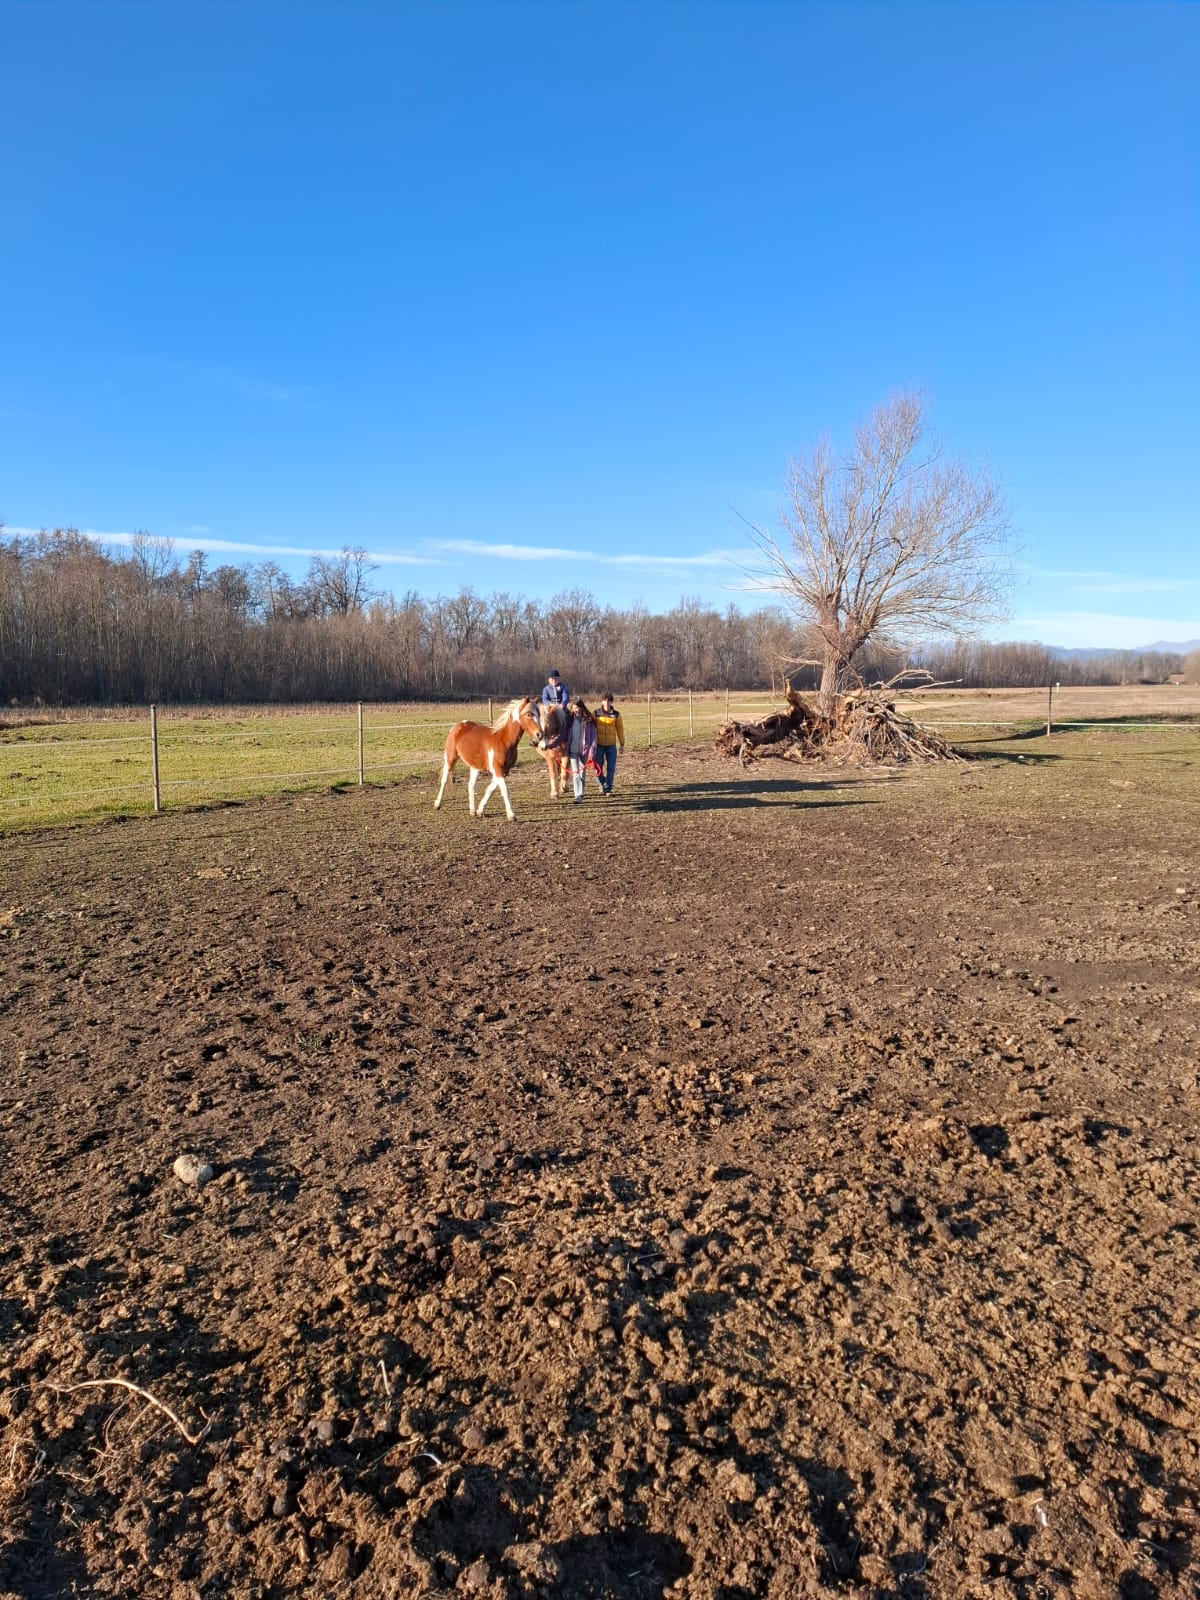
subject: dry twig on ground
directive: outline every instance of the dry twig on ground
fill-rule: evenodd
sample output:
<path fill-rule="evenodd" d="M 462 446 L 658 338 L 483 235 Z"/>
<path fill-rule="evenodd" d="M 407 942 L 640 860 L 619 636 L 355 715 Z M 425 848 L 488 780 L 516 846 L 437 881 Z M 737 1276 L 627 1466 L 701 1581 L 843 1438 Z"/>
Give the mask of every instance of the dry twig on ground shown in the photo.
<path fill-rule="evenodd" d="M 194 1447 L 199 1445 L 211 1430 L 212 1420 L 206 1417 L 204 1427 L 196 1434 L 189 1432 L 177 1413 L 147 1390 L 125 1379 L 114 1377 L 104 1379 L 86 1380 L 70 1385 L 46 1384 L 50 1389 L 59 1394 L 69 1394 L 84 1390 L 111 1387 L 117 1387 L 139 1396 L 169 1419 L 188 1444 Z"/>

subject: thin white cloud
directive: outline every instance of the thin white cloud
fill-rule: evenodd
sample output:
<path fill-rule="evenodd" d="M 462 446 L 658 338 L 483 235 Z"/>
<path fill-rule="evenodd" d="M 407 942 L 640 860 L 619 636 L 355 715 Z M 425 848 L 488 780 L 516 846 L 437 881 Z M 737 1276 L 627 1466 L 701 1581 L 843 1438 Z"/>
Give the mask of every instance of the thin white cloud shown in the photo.
<path fill-rule="evenodd" d="M 1173 592 L 1183 589 L 1200 587 L 1200 579 L 1163 576 L 1150 576 L 1121 574 L 1109 570 L 1043 569 L 1031 566 L 1025 568 L 1029 576 L 1036 579 L 1062 580 L 1080 593 L 1108 594 Z"/>
<path fill-rule="evenodd" d="M 1200 587 L 1200 580 L 1161 578 L 1113 578 L 1105 581 L 1093 582 L 1076 585 L 1079 593 L 1096 594 L 1124 594 L 1176 592 L 1182 589 Z"/>
<path fill-rule="evenodd" d="M 149 374 L 160 373 L 180 383 L 194 383 L 238 394 L 250 399 L 259 400 L 303 410 L 312 410 L 316 405 L 317 390 L 311 385 L 282 383 L 245 374 L 223 366 L 195 363 L 157 356 L 144 356 L 127 359 L 125 366 L 137 373 Z"/>
<path fill-rule="evenodd" d="M 595 558 L 619 566 L 637 567 L 654 566 L 671 570 L 701 567 L 717 568 L 731 564 L 733 557 L 722 551 L 714 551 L 690 557 L 676 557 L 656 555 L 626 554 L 608 557 Z"/>
<path fill-rule="evenodd" d="M 213 369 L 197 375 L 217 387 L 226 387 L 253 399 L 261 399 L 306 410 L 314 409 L 316 402 L 316 390 L 310 386 L 281 384 L 249 377 L 221 369 Z"/>
<path fill-rule="evenodd" d="M 267 558 L 299 557 L 304 558 L 337 556 L 342 547 L 284 545 L 224 539 L 187 529 L 188 548 L 198 548 L 208 552 L 255 555 Z M 383 565 L 420 566 L 438 566 L 446 564 L 435 557 L 397 552 L 380 552 L 366 551 L 367 561 Z M 89 529 L 78 530 L 86 537 L 102 544 L 129 546 L 135 539 L 146 535 L 127 531 L 112 532 Z M 31 536 L 41 530 L 17 527 L 4 530 L 11 535 Z M 179 540 L 169 539 L 167 543 L 178 544 Z"/>
<path fill-rule="evenodd" d="M 1112 578 L 1118 575 L 1106 570 L 1062 569 L 1043 569 L 1024 562 L 1017 562 L 1016 566 L 1033 577 L 1076 580 L 1091 580 Z"/>
<path fill-rule="evenodd" d="M 591 563 L 637 571 L 675 573 L 726 568 L 734 564 L 731 554 L 718 550 L 687 556 L 639 553 L 608 553 L 565 547 L 449 539 L 424 541 L 429 554 L 368 550 L 368 560 L 384 565 L 415 566 L 445 566 L 453 556 L 536 563 Z M 206 525 L 192 524 L 175 543 L 184 542 L 210 552 L 261 556 L 267 558 L 329 556 L 339 554 L 340 547 L 274 544 L 226 539 L 210 534 Z M 138 535 L 133 532 L 83 529 L 85 536 L 104 544 L 129 545 Z M 38 530 L 27 528 L 9 528 L 10 534 L 29 535 Z"/>
<path fill-rule="evenodd" d="M 430 547 L 454 554 L 478 555 L 496 559 L 524 561 L 547 561 L 579 559 L 581 553 L 566 548 L 533 546 L 503 543 L 494 544 L 465 540 L 429 540 Z"/>
<path fill-rule="evenodd" d="M 525 545 L 464 540 L 435 540 L 428 542 L 431 548 L 454 554 L 471 555 L 490 559 L 532 562 L 580 562 L 638 569 L 655 569 L 670 571 L 723 567 L 730 563 L 732 557 L 719 550 L 692 556 L 674 556 L 638 553 L 611 554 L 565 547 Z"/>

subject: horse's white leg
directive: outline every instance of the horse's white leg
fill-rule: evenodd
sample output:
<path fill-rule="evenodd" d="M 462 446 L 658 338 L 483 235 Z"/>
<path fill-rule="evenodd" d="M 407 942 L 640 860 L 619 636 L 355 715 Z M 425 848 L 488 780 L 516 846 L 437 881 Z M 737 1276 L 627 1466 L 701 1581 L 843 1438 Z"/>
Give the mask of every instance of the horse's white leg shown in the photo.
<path fill-rule="evenodd" d="M 484 807 L 491 795 L 498 781 L 495 771 L 493 756 L 489 752 L 488 759 L 488 771 L 491 776 L 492 780 L 485 790 L 483 797 L 478 809 L 477 815 L 482 816 Z"/>
<path fill-rule="evenodd" d="M 441 807 L 442 801 L 445 788 L 451 773 L 451 768 L 449 762 L 444 757 L 440 784 L 437 797 L 434 803 L 435 810 Z"/>
<path fill-rule="evenodd" d="M 502 777 L 496 776 L 488 793 L 491 794 L 491 788 L 499 787 L 504 802 L 507 819 L 511 822 L 515 819 L 506 782 Z"/>
<path fill-rule="evenodd" d="M 475 799 L 476 785 L 479 774 L 478 770 L 472 767 L 470 771 L 469 784 L 469 809 L 472 816 L 480 814 L 482 810 L 482 805 L 477 810 Z"/>
<path fill-rule="evenodd" d="M 484 807 L 492 794 L 496 788 L 502 781 L 494 776 L 484 792 L 483 799 L 478 809 L 477 815 L 482 816 Z"/>

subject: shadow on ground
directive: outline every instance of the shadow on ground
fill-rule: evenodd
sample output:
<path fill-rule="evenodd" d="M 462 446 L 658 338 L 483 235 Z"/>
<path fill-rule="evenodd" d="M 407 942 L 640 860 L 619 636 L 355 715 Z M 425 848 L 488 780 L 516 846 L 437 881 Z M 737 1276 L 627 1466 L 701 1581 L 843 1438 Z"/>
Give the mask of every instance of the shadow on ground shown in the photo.
<path fill-rule="evenodd" d="M 1008 750 L 978 750 L 973 748 L 964 752 L 974 764 L 1019 764 L 1026 767 L 1039 767 L 1058 762 L 1064 759 L 1061 755 L 1048 752 L 1016 752 Z"/>
<path fill-rule="evenodd" d="M 651 813 L 752 808 L 775 805 L 834 806 L 876 804 L 874 800 L 833 798 L 829 796 L 831 783 L 779 779 L 749 780 L 744 778 L 726 781 L 683 783 L 661 791 L 633 791 L 623 798 L 625 809 Z M 837 788 L 876 782 L 875 778 L 839 778 Z"/>

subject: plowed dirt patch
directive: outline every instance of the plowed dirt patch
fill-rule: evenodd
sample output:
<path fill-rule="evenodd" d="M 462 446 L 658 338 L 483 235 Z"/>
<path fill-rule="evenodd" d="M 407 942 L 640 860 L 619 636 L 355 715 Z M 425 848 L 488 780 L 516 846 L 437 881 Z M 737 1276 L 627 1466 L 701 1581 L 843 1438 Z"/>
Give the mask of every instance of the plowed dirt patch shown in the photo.
<path fill-rule="evenodd" d="M 651 1597 L 1194 1595 L 1200 1467 L 1198 770 L 1194 751 L 1110 773 L 1105 746 L 1076 740 L 1039 765 L 1010 748 L 967 768 L 888 777 L 736 768 L 687 750 L 629 758 L 612 800 L 552 806 L 528 756 L 513 780 L 518 823 L 468 819 L 462 786 L 435 817 L 429 781 L 0 841 L 0 1200 L 0 1591 L 9 1595 Z M 172 1173 L 180 1152 L 205 1156 L 216 1176 L 196 1189 Z M 73 1387 L 121 1378 L 154 1394 L 179 1424 L 126 1387 Z"/>

